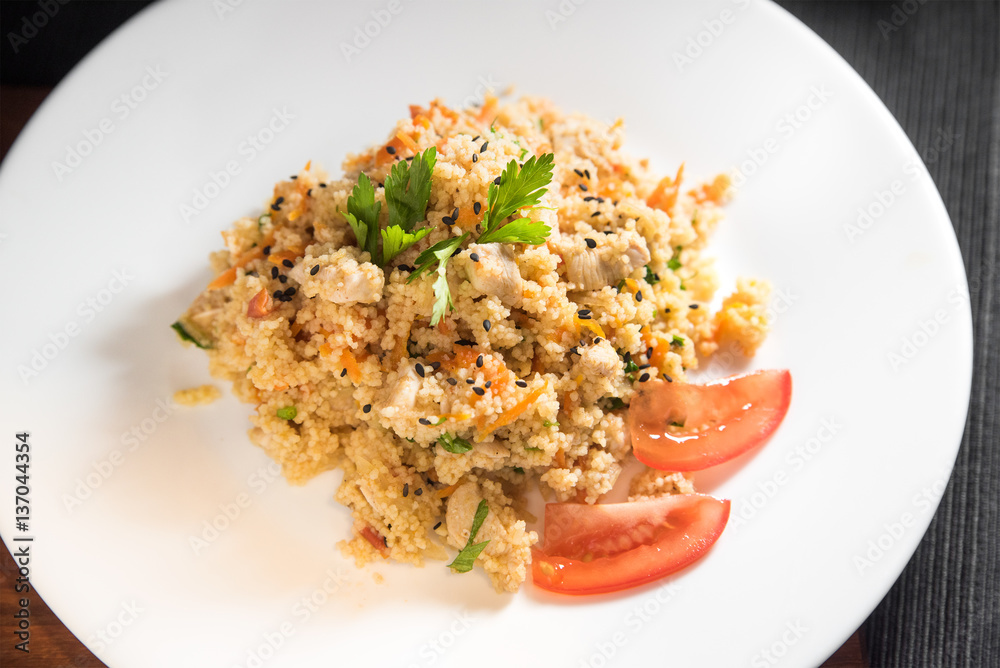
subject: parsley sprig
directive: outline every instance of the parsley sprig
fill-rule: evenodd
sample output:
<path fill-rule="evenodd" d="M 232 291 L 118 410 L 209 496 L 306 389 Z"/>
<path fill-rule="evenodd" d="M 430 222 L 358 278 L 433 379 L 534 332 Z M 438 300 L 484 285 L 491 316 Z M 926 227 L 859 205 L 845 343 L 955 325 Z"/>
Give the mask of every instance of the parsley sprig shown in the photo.
<path fill-rule="evenodd" d="M 431 187 L 431 177 L 436 160 L 436 149 L 432 147 L 414 156 L 413 161 L 399 161 L 394 164 L 384 184 L 385 197 L 388 211 L 388 225 L 380 230 L 379 218 L 382 203 L 374 200 L 375 191 L 368 176 L 362 173 L 348 200 L 348 210 L 345 216 L 354 233 L 360 248 L 370 254 L 372 262 L 384 267 L 399 254 L 422 239 L 431 231 L 431 227 L 422 227 L 414 230 L 414 225 L 425 218 Z M 379 248 L 379 237 L 382 242 Z"/>
<path fill-rule="evenodd" d="M 541 245 L 552 231 L 546 224 L 521 217 L 505 225 L 504 220 L 521 208 L 537 206 L 551 181 L 555 155 L 548 153 L 540 157 L 532 156 L 520 168 L 516 160 L 511 160 L 502 173 L 499 184 L 495 182 L 489 186 L 486 213 L 482 221 L 483 231 L 478 240 L 479 243 L 501 242 L 506 243 L 525 243 L 533 245 Z"/>
<path fill-rule="evenodd" d="M 447 565 L 455 571 L 462 573 L 470 571 L 473 567 L 475 560 L 488 544 L 489 540 L 478 543 L 473 543 L 476 536 L 487 516 L 489 511 L 486 500 L 481 500 L 478 505 L 474 518 L 469 537 L 465 547 L 461 550 L 452 563 Z"/>
<path fill-rule="evenodd" d="M 455 454 L 462 454 L 472 450 L 473 446 L 469 441 L 449 433 L 443 433 L 438 439 L 438 444 L 440 444 L 445 451 Z"/>
<path fill-rule="evenodd" d="M 551 181 L 555 155 L 548 153 L 540 157 L 532 156 L 520 167 L 516 160 L 509 161 L 500 178 L 489 186 L 486 211 L 482 223 L 482 232 L 477 239 L 478 243 L 521 243 L 536 245 L 543 244 L 551 232 L 551 228 L 543 223 L 520 217 L 504 225 L 506 219 L 520 209 L 537 206 Z M 453 237 L 439 242 L 418 256 L 416 270 L 409 276 L 408 283 L 436 265 L 437 276 L 433 285 L 435 296 L 431 325 L 435 326 L 453 305 L 446 274 L 448 261 L 470 235 L 466 233 L 459 237 Z"/>

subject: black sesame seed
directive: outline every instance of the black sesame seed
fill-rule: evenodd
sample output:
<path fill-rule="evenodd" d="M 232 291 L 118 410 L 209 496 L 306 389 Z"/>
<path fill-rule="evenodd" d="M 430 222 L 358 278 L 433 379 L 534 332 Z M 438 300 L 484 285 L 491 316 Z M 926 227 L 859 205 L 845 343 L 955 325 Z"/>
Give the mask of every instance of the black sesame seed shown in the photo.
<path fill-rule="evenodd" d="M 285 201 L 285 198 L 283 196 L 279 196 L 275 201 L 275 203 L 280 205 L 281 204 Z"/>
<path fill-rule="evenodd" d="M 372 408 L 371 404 L 366 404 L 362 409 L 365 414 L 370 413 L 372 409 Z"/>
<path fill-rule="evenodd" d="M 263 255 L 266 256 L 270 255 L 271 250 L 271 246 L 269 245 L 265 246 L 262 250 Z"/>
<path fill-rule="evenodd" d="M 572 170 L 580 177 L 583 178 L 584 174 L 581 170 L 577 169 Z"/>
<path fill-rule="evenodd" d="M 473 391 L 478 395 L 480 396 L 484 396 L 485 395 L 485 391 L 483 388 L 479 387 L 473 387 Z"/>
<path fill-rule="evenodd" d="M 386 152 L 391 155 L 395 155 L 396 154 L 396 150 L 393 146 L 389 145 L 388 144 L 385 148 Z"/>
<path fill-rule="evenodd" d="M 664 313 L 670 313 L 671 311 L 671 309 L 667 308 L 665 310 L 664 308 Z"/>
<path fill-rule="evenodd" d="M 591 201 L 598 200 L 599 198 L 592 196 L 588 196 L 583 198 L 583 201 Z"/>
<path fill-rule="evenodd" d="M 387 539 L 384 535 L 383 538 L 383 543 L 385 547 L 388 547 L 387 540 Z"/>
<path fill-rule="evenodd" d="M 473 154 L 472 157 L 472 162 L 474 163 L 478 162 L 478 154 Z"/>
<path fill-rule="evenodd" d="M 650 377 L 649 373 L 644 373 L 639 377 L 639 382 L 646 382 L 648 381 Z"/>
<path fill-rule="evenodd" d="M 481 353 L 477 358 L 476 362 L 476 366 L 480 368 L 482 368 L 484 363 L 484 357 Z"/>
<path fill-rule="evenodd" d="M 273 278 L 277 278 L 280 272 L 279 271 L 277 267 L 272 267 L 271 272 L 271 277 Z"/>
<path fill-rule="evenodd" d="M 651 367 L 651 364 L 647 364 L 649 363 L 641 365 L 638 367 L 640 370 L 644 370 L 647 369 Z"/>
<path fill-rule="evenodd" d="M 643 298 L 641 291 L 637 291 L 635 295 L 636 302 L 640 302 L 644 299 Z"/>
<path fill-rule="evenodd" d="M 407 497 L 409 493 L 409 485 L 408 483 L 404 483 L 403 490 L 403 497 Z"/>
<path fill-rule="evenodd" d="M 414 491 L 414 495 L 417 496 L 421 496 L 423 492 L 423 490 L 422 488 L 418 488 Z"/>
<path fill-rule="evenodd" d="M 469 347 L 477 345 L 474 343 L 476 342 L 466 339 L 461 339 L 457 341 L 456 340 L 455 345 L 469 346 Z"/>
<path fill-rule="evenodd" d="M 596 248 L 597 243 L 594 239 L 590 238 L 585 238 L 585 242 L 588 247 L 588 248 L 592 249 Z"/>
<path fill-rule="evenodd" d="M 673 382 L 673 380 L 670 376 L 665 373 L 663 373 L 663 378 L 668 382 Z"/>
<path fill-rule="evenodd" d="M 447 380 L 447 381 L 450 385 L 455 386 L 459 383 L 458 382 L 455 378 L 450 378 L 450 376 Z"/>
<path fill-rule="evenodd" d="M 291 180 L 295 180 L 297 179 L 297 175 L 293 175 L 289 177 Z"/>
<path fill-rule="evenodd" d="M 585 192 L 588 191 L 588 186 L 587 188 L 586 184 L 579 184 L 580 191 L 581 190 Z"/>
<path fill-rule="evenodd" d="M 584 174 L 588 180 L 591 179 L 591 175 L 590 174 L 589 169 L 585 169 L 584 172 Z"/>
<path fill-rule="evenodd" d="M 347 369 L 345 368 L 341 370 L 340 377 L 343 377 L 347 375 Z"/>
<path fill-rule="evenodd" d="M 286 298 L 291 298 L 296 292 L 297 291 L 295 287 L 288 287 L 284 292 Z"/>
<path fill-rule="evenodd" d="M 307 197 L 311 197 L 312 195 L 312 189 L 308 189 L 306 195 L 307 193 Z"/>
<path fill-rule="evenodd" d="M 322 182 L 318 185 L 322 188 L 326 188 L 327 186 L 327 184 Z"/>
<path fill-rule="evenodd" d="M 577 312 L 580 317 L 584 317 L 592 315 L 591 314 L 591 310 L 589 309 L 581 309 Z"/>
<path fill-rule="evenodd" d="M 425 377 L 425 373 L 423 365 L 422 365 L 418 363 L 415 367 L 415 371 L 421 378 Z"/>
<path fill-rule="evenodd" d="M 595 344 L 600 344 L 603 340 L 603 338 L 599 336 L 597 338 L 596 336 L 593 342 Z"/>
<path fill-rule="evenodd" d="M 287 268 L 292 268 L 294 267 L 294 263 L 290 260 L 288 259 L 284 259 L 281 264 Z"/>
<path fill-rule="evenodd" d="M 699 304 L 691 304 L 690 303 L 689 308 L 693 309 L 697 309 L 699 308 Z"/>
<path fill-rule="evenodd" d="M 383 182 L 379 182 L 378 185 L 379 188 L 384 188 L 384 184 Z"/>
<path fill-rule="evenodd" d="M 426 418 L 421 418 L 418 420 L 419 424 L 427 426 L 431 425 L 431 421 Z"/>
<path fill-rule="evenodd" d="M 484 152 L 487 150 L 488 144 L 490 142 L 487 141 L 485 142 L 484 142 L 480 148 L 480 153 Z"/>
<path fill-rule="evenodd" d="M 446 216 L 442 218 L 442 222 L 446 225 L 450 226 L 455 224 L 456 221 L 452 218 L 448 216 Z"/>
<path fill-rule="evenodd" d="M 469 378 L 470 379 L 466 379 L 466 383 L 470 385 L 474 384 L 475 381 L 473 379 Z"/>
<path fill-rule="evenodd" d="M 310 271 L 310 275 L 314 276 L 318 273 L 320 269 L 320 265 L 314 265 Z"/>
<path fill-rule="evenodd" d="M 273 298 L 279 300 L 279 301 L 282 299 L 283 295 L 283 291 L 279 289 L 280 290 L 276 290 L 273 294 Z"/>
<path fill-rule="evenodd" d="M 591 213 L 591 217 L 595 217 L 600 215 L 601 212 L 597 211 L 595 211 L 592 215 Z"/>
<path fill-rule="evenodd" d="M 525 388 L 527 387 L 527 383 L 525 381 L 521 380 L 517 380 L 515 383 L 518 387 Z"/>
<path fill-rule="evenodd" d="M 492 326 L 490 321 L 488 320 L 484 320 L 483 323 L 483 327 L 486 332 L 489 332 Z"/>
<path fill-rule="evenodd" d="M 432 529 L 432 530 L 436 530 L 437 529 L 441 526 L 442 522 L 439 521 Z"/>
<path fill-rule="evenodd" d="M 653 347 L 649 347 L 646 351 L 646 356 L 647 358 L 651 358 L 654 352 L 654 348 Z"/>
<path fill-rule="evenodd" d="M 276 203 L 275 203 L 270 206 L 271 210 L 276 211 L 280 211 L 280 205 L 279 205 Z"/>
<path fill-rule="evenodd" d="M 441 366 L 440 362 L 433 362 L 431 365 L 432 370 L 437 371 L 440 367 Z"/>
<path fill-rule="evenodd" d="M 481 136 L 482 135 L 475 135 L 477 136 L 473 137 L 471 141 L 474 142 L 478 140 Z"/>
<path fill-rule="evenodd" d="M 490 388 L 492 383 L 489 380 L 485 382 L 484 387 L 486 388 Z"/>
<path fill-rule="evenodd" d="M 493 182 L 495 185 L 499 186 L 501 181 L 501 177 L 499 176 L 495 178 Z"/>
<path fill-rule="evenodd" d="M 575 346 L 569 349 L 571 353 L 579 355 L 579 351 L 578 347 L 575 347 Z"/>
<path fill-rule="evenodd" d="M 475 202 L 473 206 L 473 208 L 474 214 L 478 215 L 480 213 L 481 209 L 481 203 L 477 202 Z"/>
<path fill-rule="evenodd" d="M 287 283 L 288 279 L 289 278 L 285 275 L 279 275 L 278 278 L 279 282 L 283 284 Z"/>
<path fill-rule="evenodd" d="M 479 262 L 480 258 L 478 254 L 474 252 L 471 252 L 469 256 L 472 261 L 475 262 Z"/>

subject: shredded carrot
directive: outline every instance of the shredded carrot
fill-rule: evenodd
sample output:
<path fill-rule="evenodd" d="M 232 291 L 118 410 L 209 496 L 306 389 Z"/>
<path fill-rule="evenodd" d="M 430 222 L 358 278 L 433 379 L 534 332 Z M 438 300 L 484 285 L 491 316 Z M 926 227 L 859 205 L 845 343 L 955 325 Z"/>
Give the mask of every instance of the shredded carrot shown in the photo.
<path fill-rule="evenodd" d="M 684 168 L 684 163 L 681 163 L 675 177 L 665 176 L 658 184 L 651 195 L 647 199 L 647 205 L 658 208 L 667 213 L 670 214 L 675 206 L 680 189 Z"/>
<path fill-rule="evenodd" d="M 449 496 L 457 490 L 461 483 L 456 483 L 437 491 L 436 493 L 439 498 L 444 498 Z"/>
<path fill-rule="evenodd" d="M 589 330 L 597 336 L 607 338 L 603 330 L 599 324 L 591 319 L 581 319 L 578 315 L 574 314 L 574 322 L 578 331 L 585 329 Z"/>
<path fill-rule="evenodd" d="M 382 536 L 374 529 L 369 525 L 366 524 L 360 531 L 360 535 L 376 549 L 383 558 L 387 558 L 388 554 L 388 548 Z"/>
<path fill-rule="evenodd" d="M 480 431 L 479 437 L 481 438 L 490 433 L 513 422 L 530 407 L 531 407 L 544 392 L 545 385 L 534 390 L 511 408 L 501 413 L 493 423 L 487 426 L 479 425 Z"/>
<path fill-rule="evenodd" d="M 412 120 L 416 120 L 418 116 L 425 116 L 428 112 L 418 105 L 409 104 L 409 110 Z"/>
<path fill-rule="evenodd" d="M 361 370 L 355 357 L 349 349 L 345 348 L 342 352 L 340 358 L 340 363 L 341 367 L 347 370 L 347 373 L 352 382 L 356 384 L 360 382 L 361 378 Z"/>
<path fill-rule="evenodd" d="M 690 192 L 699 204 L 710 201 L 716 204 L 721 204 L 731 185 L 731 181 L 728 175 L 724 174 L 719 174 L 711 183 L 703 184 L 699 189 L 695 189 Z"/>
<path fill-rule="evenodd" d="M 290 333 L 292 337 L 296 337 L 302 329 L 303 325 L 301 321 L 296 321 L 291 325 L 290 329 Z"/>
<path fill-rule="evenodd" d="M 220 274 L 212 281 L 208 284 L 207 289 L 212 290 L 228 286 L 235 282 L 237 275 L 237 270 L 243 267 L 247 264 L 263 256 L 263 247 L 270 245 L 273 241 L 273 231 L 263 241 L 260 245 L 242 254 L 235 260 L 230 268 Z"/>
<path fill-rule="evenodd" d="M 419 153 L 419 147 L 413 139 L 409 136 L 401 132 L 397 132 L 395 136 L 404 146 L 414 154 Z"/>

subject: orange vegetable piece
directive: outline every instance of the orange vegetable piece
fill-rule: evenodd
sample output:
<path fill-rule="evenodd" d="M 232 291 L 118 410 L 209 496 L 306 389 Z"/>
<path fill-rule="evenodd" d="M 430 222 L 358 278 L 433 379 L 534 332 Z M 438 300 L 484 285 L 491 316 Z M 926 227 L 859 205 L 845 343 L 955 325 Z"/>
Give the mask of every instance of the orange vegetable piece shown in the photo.
<path fill-rule="evenodd" d="M 258 293 L 254 295 L 248 303 L 247 316 L 251 318 L 261 318 L 266 316 L 273 312 L 274 308 L 274 303 L 272 297 L 266 289 L 261 289 Z"/>

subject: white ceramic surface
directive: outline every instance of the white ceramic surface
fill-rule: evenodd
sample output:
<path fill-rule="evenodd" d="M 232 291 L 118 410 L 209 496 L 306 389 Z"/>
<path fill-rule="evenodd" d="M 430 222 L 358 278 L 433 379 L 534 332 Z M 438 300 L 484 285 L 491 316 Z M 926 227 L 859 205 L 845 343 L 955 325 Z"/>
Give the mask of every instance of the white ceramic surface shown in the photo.
<path fill-rule="evenodd" d="M 31 431 L 31 580 L 66 625 L 111 666 L 450 666 L 553 665 L 806 666 L 819 664 L 852 633 L 895 581 L 927 527 L 953 464 L 966 416 L 971 372 L 971 320 L 961 259 L 946 211 L 915 150 L 873 92 L 827 45 L 782 10 L 765 2 L 588 3 L 278 2 L 219 0 L 154 4 L 101 45 L 53 92 L 17 141 L 0 171 L 4 311 L 0 435 Z M 268 473 L 268 459 L 244 437 L 249 409 L 228 396 L 209 408 L 162 410 L 174 390 L 209 381 L 204 355 L 178 345 L 169 325 L 210 277 L 205 255 L 219 247 L 218 231 L 264 204 L 274 183 L 314 159 L 335 172 L 343 156 L 381 138 L 407 105 L 440 96 L 455 106 L 474 98 L 484 82 L 551 97 L 562 107 L 628 123 L 629 147 L 665 172 L 686 160 L 688 175 L 704 177 L 743 165 L 747 174 L 713 245 L 725 290 L 739 274 L 766 276 L 779 291 L 774 331 L 750 368 L 788 367 L 796 382 L 792 408 L 779 432 L 764 449 L 698 478 L 703 490 L 734 500 L 731 524 L 707 559 L 658 585 L 599 599 L 563 599 L 526 586 L 516 595 L 497 596 L 480 572 L 457 577 L 441 566 L 353 568 L 334 547 L 348 532 L 349 513 L 331 499 L 339 476 L 330 472 L 297 489 Z M 0 454 L 0 529 L 9 547 L 14 536 L 13 447 Z M 190 542 L 212 520 L 230 526 L 196 552 Z M 375 36 L 348 58 L 342 49 L 367 27 Z M 181 205 L 197 208 L 195 190 L 212 198 L 186 221 Z"/>

